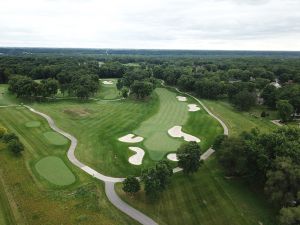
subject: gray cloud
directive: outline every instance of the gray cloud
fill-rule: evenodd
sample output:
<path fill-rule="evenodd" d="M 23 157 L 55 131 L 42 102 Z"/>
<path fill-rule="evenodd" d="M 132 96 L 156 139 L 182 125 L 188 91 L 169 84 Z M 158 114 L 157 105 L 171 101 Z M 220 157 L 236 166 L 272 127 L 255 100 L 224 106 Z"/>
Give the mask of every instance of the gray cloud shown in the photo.
<path fill-rule="evenodd" d="M 300 7 L 300 1 L 294 0 L 162 0 L 111 0 L 107 2 L 92 0 L 29 0 L 25 2 L 20 0 L 1 0 L 0 5 L 0 46 L 25 46 L 70 47 L 151 48 L 178 48 L 227 49 L 243 49 L 300 50 L 300 15 L 298 11 Z"/>

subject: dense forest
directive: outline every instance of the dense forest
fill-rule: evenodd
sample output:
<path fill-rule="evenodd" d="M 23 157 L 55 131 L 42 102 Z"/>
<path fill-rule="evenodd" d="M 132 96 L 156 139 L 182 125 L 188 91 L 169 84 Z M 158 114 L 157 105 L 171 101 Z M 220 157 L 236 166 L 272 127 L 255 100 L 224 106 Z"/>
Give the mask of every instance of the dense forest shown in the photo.
<path fill-rule="evenodd" d="M 20 56 L 0 56 L 0 83 L 7 83 L 10 77 L 25 76 L 33 80 L 42 80 L 53 79 L 57 81 L 57 87 L 64 94 L 85 98 L 92 96 L 97 90 L 97 78 L 120 78 L 117 86 L 120 90 L 124 87 L 128 88 L 135 83 L 133 87 L 142 86 L 137 81 L 143 81 L 142 87 L 151 91 L 155 85 L 154 78 L 163 80 L 169 85 L 174 85 L 185 91 L 192 92 L 202 98 L 215 99 L 226 98 L 240 110 L 248 110 L 256 104 L 264 104 L 273 109 L 278 108 L 281 112 L 281 121 L 288 121 L 300 113 L 300 68 L 299 59 L 289 58 L 270 58 L 266 57 L 256 58 L 225 58 L 203 59 L 196 57 L 181 57 L 177 58 L 163 57 L 123 56 L 75 56 L 69 55 L 65 56 L 41 55 L 24 55 Z M 48 97 L 56 93 L 40 93 L 41 85 L 51 81 L 48 80 L 39 85 L 35 84 L 33 88 L 28 88 L 28 93 L 16 93 L 19 97 L 30 96 L 43 96 Z M 12 87 L 11 90 L 18 90 Z"/>

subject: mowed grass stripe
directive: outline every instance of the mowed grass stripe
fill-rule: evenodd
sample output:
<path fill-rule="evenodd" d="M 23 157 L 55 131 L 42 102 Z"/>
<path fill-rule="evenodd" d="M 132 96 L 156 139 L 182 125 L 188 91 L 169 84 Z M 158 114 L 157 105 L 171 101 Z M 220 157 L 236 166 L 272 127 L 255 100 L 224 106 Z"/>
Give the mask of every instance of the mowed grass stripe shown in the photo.
<path fill-rule="evenodd" d="M 138 127 L 140 123 L 153 114 L 157 107 L 156 95 L 154 94 L 152 98 L 146 101 L 138 102 L 129 99 L 116 102 L 91 102 L 83 104 L 80 102 L 64 101 L 53 104 L 35 104 L 33 107 L 50 115 L 59 127 L 75 136 L 78 140 L 78 146 L 75 153 L 79 160 L 99 171 L 111 176 L 125 176 L 129 174 L 134 174 L 138 175 L 141 167 L 133 166 L 128 162 L 129 155 L 133 153 L 128 150 L 128 145 L 118 141 L 119 137 L 132 131 Z M 76 109 L 88 111 L 89 115 L 79 116 L 65 112 L 66 109 L 76 110 Z M 145 165 L 152 164 L 147 153 L 144 159 Z"/>

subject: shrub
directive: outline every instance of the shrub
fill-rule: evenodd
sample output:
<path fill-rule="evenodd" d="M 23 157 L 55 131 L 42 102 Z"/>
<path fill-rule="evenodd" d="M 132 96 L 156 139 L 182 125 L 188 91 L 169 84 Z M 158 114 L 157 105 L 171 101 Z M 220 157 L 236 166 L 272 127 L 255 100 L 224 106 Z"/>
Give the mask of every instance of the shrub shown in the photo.
<path fill-rule="evenodd" d="M 2 138 L 5 143 L 8 143 L 13 140 L 19 140 L 19 139 L 16 134 L 12 133 L 5 133 Z"/>
<path fill-rule="evenodd" d="M 5 134 L 7 133 L 7 129 L 3 127 L 0 127 L 0 137 L 1 139 L 4 135 Z"/>
<path fill-rule="evenodd" d="M 17 155 L 18 154 L 20 154 L 23 150 L 24 152 L 24 146 L 18 139 L 15 139 L 11 140 L 8 144 L 8 149 L 12 152 Z"/>

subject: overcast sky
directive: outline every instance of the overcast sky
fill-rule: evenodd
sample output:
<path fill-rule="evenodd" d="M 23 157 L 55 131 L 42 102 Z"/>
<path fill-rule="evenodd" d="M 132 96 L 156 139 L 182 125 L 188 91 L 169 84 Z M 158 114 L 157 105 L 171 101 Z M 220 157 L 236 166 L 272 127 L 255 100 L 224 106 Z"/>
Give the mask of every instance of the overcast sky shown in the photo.
<path fill-rule="evenodd" d="M 300 0 L 0 0 L 0 46 L 41 47 L 126 48 L 185 49 L 199 49 L 244 50 L 300 50 Z"/>

